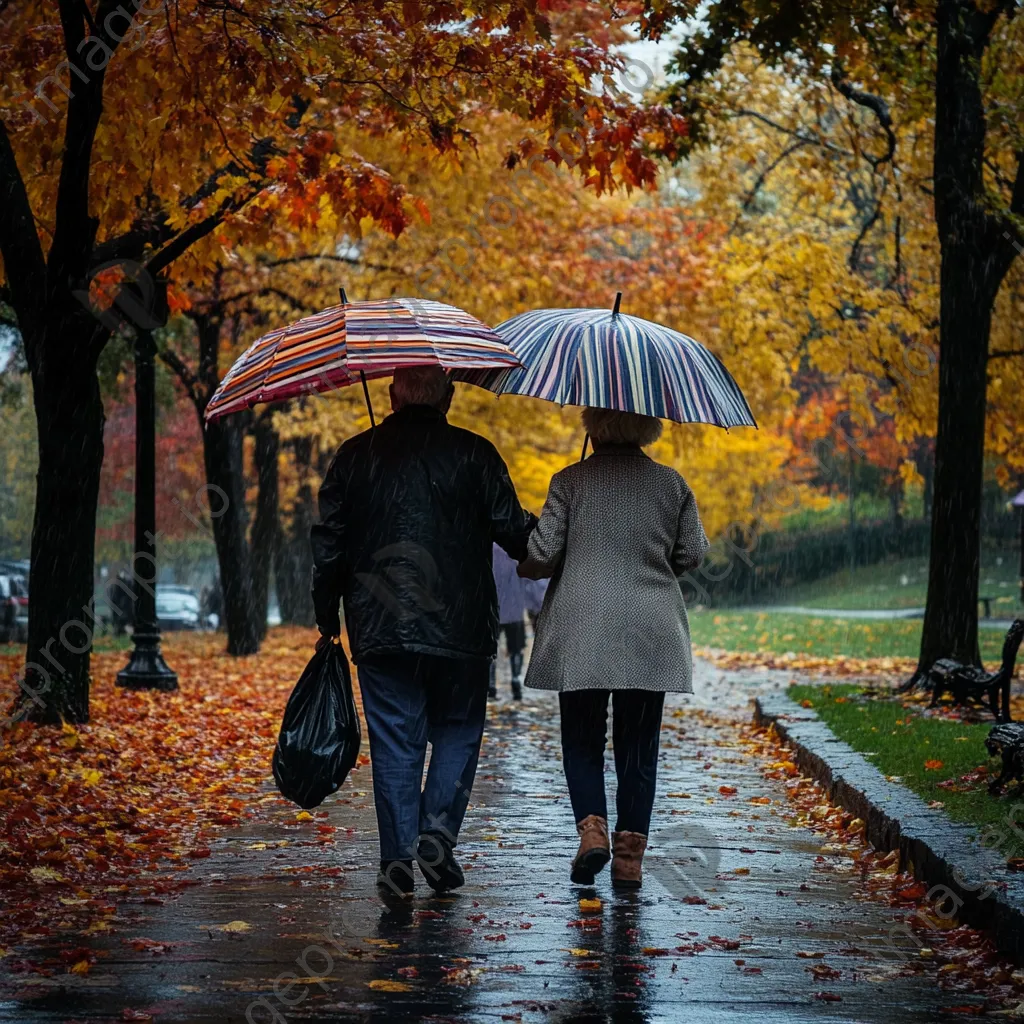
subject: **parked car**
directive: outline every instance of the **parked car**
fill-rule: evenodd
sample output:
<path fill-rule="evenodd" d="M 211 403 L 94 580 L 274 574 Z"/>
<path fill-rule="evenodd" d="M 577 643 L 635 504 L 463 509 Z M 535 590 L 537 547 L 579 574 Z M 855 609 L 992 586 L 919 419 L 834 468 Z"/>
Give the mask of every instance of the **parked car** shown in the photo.
<path fill-rule="evenodd" d="M 174 584 L 158 584 L 156 588 L 156 612 L 160 630 L 196 630 L 203 626 L 198 595 L 191 588 Z"/>
<path fill-rule="evenodd" d="M 27 581 L 24 576 L 7 573 L 0 573 L 0 643 L 27 643 L 28 633 L 28 592 Z"/>

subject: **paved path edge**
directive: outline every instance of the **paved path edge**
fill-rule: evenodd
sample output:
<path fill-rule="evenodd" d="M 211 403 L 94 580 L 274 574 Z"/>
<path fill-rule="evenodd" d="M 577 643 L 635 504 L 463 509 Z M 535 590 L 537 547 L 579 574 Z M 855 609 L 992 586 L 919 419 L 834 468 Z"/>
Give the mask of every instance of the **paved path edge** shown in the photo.
<path fill-rule="evenodd" d="M 989 932 L 1001 952 L 1024 965 L 1024 876 L 1006 869 L 1004 852 L 1024 840 L 1024 802 L 1007 802 L 1007 814 L 994 837 L 994 848 L 983 847 L 974 837 L 978 829 L 953 821 L 906 788 L 887 779 L 877 767 L 834 734 L 813 710 L 804 708 L 785 695 L 766 695 L 755 698 L 754 720 L 760 725 L 771 725 L 795 749 L 798 766 L 822 785 L 831 800 L 866 822 L 866 837 L 877 850 L 900 850 L 900 866 L 931 887 L 926 902 L 936 919 L 956 919 Z"/>

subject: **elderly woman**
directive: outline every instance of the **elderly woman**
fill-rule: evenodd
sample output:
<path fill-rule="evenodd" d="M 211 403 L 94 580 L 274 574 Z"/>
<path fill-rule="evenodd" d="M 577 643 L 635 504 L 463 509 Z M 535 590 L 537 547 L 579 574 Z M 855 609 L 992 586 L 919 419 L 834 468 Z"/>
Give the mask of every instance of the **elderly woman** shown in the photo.
<path fill-rule="evenodd" d="M 581 844 L 571 867 L 571 881 L 589 885 L 612 856 L 612 885 L 638 889 L 655 793 L 661 719 L 665 692 L 692 692 L 689 625 L 679 577 L 698 565 L 708 546 L 693 494 L 679 472 L 653 461 L 641 449 L 659 439 L 662 424 L 653 417 L 587 407 L 582 420 L 594 444 L 593 456 L 556 474 L 519 573 L 529 578 L 552 577 L 539 620 L 525 685 L 559 691 L 563 764 Z M 612 732 L 617 782 L 617 820 L 610 851 L 603 771 L 609 694 L 612 702 Z"/>

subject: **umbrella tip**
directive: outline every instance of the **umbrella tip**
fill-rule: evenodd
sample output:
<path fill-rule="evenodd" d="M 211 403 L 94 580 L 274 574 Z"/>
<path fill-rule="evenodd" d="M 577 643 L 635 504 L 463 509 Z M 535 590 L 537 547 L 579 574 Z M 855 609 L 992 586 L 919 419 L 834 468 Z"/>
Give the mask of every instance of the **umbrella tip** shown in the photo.
<path fill-rule="evenodd" d="M 623 293 L 621 291 L 616 293 L 613 311 L 613 315 L 619 314 L 620 310 L 620 305 Z"/>
<path fill-rule="evenodd" d="M 341 303 L 346 306 L 349 302 L 345 288 L 341 287 L 339 290 Z"/>

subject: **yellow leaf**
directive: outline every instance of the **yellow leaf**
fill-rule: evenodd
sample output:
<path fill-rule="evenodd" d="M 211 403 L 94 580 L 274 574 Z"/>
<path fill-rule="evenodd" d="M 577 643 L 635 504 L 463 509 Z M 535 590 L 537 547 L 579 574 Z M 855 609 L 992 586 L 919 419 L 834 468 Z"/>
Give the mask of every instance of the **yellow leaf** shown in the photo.
<path fill-rule="evenodd" d="M 90 969 L 90 963 L 86 958 L 75 963 L 70 969 L 70 973 L 81 975 L 84 975 L 88 973 Z"/>
<path fill-rule="evenodd" d="M 218 926 L 218 930 L 228 933 L 242 933 L 251 930 L 251 925 L 247 922 L 243 920 L 235 920 L 224 925 Z"/>
<path fill-rule="evenodd" d="M 405 992 L 412 991 L 412 986 L 403 982 L 384 979 L 375 979 L 367 983 L 370 988 L 375 990 L 389 992 Z"/>
<path fill-rule="evenodd" d="M 296 821 L 309 821 L 313 820 L 313 815 L 308 812 L 303 810 L 296 814 Z"/>
<path fill-rule="evenodd" d="M 64 882 L 67 880 L 60 873 L 53 869 L 46 867 L 36 867 L 30 870 L 31 877 L 38 882 Z"/>

